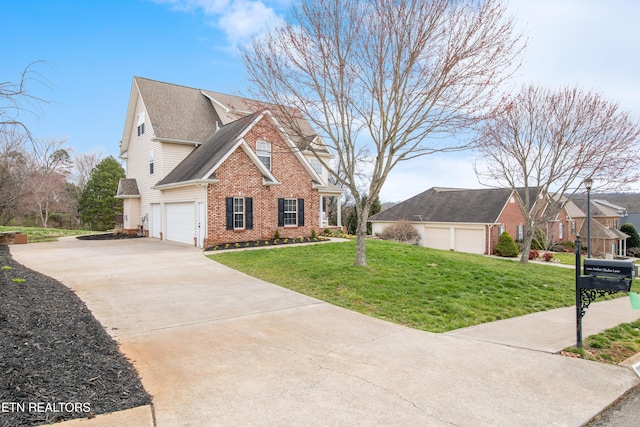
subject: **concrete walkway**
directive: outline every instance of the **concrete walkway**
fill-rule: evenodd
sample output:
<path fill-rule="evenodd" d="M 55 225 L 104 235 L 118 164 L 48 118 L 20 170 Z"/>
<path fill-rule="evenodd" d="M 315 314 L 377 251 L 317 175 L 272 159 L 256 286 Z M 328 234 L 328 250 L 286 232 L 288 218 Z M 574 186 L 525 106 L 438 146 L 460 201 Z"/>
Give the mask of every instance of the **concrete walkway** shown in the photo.
<path fill-rule="evenodd" d="M 422 332 L 358 314 L 244 275 L 207 259 L 195 248 L 149 239 L 121 241 L 82 241 L 68 237 L 58 242 L 12 246 L 11 251 L 16 261 L 57 279 L 73 289 L 120 344 L 123 352 L 132 360 L 154 402 L 151 406 L 61 424 L 66 426 L 119 426 L 305 425 L 318 426 L 366 425 L 493 426 L 578 426 L 586 422 L 640 381 L 632 369 L 559 356 L 552 353 L 575 342 L 575 320 L 573 307 L 441 334 Z M 625 300 L 592 304 L 584 319 L 585 337 L 596 330 L 640 317 Z"/>

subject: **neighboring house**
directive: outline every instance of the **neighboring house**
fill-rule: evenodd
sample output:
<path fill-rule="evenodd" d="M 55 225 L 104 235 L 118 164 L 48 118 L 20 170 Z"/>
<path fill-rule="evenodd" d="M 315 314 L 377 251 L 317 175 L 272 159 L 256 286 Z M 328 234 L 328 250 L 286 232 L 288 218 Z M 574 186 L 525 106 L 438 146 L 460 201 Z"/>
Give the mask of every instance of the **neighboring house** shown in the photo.
<path fill-rule="evenodd" d="M 204 247 L 220 243 L 250 241 L 273 238 L 277 230 L 281 238 L 307 236 L 327 226 L 324 198 L 342 196 L 342 190 L 328 183 L 328 172 L 308 148 L 312 146 L 317 154 L 328 161 L 333 156 L 307 122 L 301 119 L 298 125 L 307 138 L 299 138 L 279 121 L 274 106 L 238 97 L 138 77 L 134 76 L 119 156 L 126 160 L 126 178 L 121 180 L 116 196 L 124 200 L 123 228 L 129 232 L 142 232 L 149 236 Z"/>
<path fill-rule="evenodd" d="M 470 189 L 432 188 L 371 217 L 373 235 L 378 234 L 387 226 L 399 221 L 409 221 L 419 232 L 419 245 L 433 248 L 482 254 L 492 254 L 501 234 L 506 231 L 517 241 L 523 241 L 526 231 L 526 222 L 519 209 L 518 198 L 524 200 L 524 189 Z M 591 217 L 592 256 L 622 255 L 626 252 L 625 241 L 628 236 L 618 230 L 620 215 L 624 215 L 624 209 L 603 200 L 592 200 Z M 551 243 L 573 242 L 579 234 L 585 247 L 587 238 L 586 225 L 586 202 L 568 200 L 564 198 L 560 200 L 562 207 L 554 217 L 540 225 Z M 530 200 L 536 200 L 536 189 L 530 189 Z M 550 202 L 546 209 L 552 209 Z M 550 198 L 557 203 L 557 198 Z"/>
<path fill-rule="evenodd" d="M 525 222 L 519 208 L 518 197 L 524 198 L 524 189 L 518 189 L 519 195 L 511 189 L 462 189 L 434 187 L 369 218 L 374 235 L 380 233 L 386 226 L 399 221 L 409 221 L 419 232 L 419 244 L 432 248 L 482 254 L 492 254 L 497 243 L 500 234 L 506 231 L 516 240 L 523 240 L 526 232 Z M 535 200 L 535 189 L 530 192 L 531 200 Z"/>
<path fill-rule="evenodd" d="M 627 223 L 633 224 L 636 229 L 640 231 L 640 193 L 591 193 L 591 200 L 604 200 L 624 210 L 620 219 L 620 225 Z M 586 194 L 582 194 L 574 196 L 573 200 L 586 200 Z"/>
<path fill-rule="evenodd" d="M 607 200 L 591 198 L 591 207 L 590 211 L 591 219 L 591 248 L 592 256 L 597 257 L 605 257 L 608 255 L 616 256 L 617 255 L 622 256 L 626 254 L 626 240 L 629 236 L 619 230 L 621 223 L 621 219 L 626 217 L 626 209 L 620 206 L 615 205 Z M 577 232 L 581 237 L 584 246 L 587 245 L 587 199 L 573 199 L 572 202 L 581 212 L 580 217 L 580 225 Z"/>

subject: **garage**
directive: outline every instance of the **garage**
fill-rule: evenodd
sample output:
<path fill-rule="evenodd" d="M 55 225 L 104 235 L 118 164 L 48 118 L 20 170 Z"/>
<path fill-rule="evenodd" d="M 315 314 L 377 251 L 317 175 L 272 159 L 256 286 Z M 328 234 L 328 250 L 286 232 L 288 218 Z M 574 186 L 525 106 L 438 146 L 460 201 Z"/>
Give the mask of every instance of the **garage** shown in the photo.
<path fill-rule="evenodd" d="M 451 249 L 450 242 L 450 228 L 445 228 L 425 227 L 423 246 L 436 249 L 448 250 Z"/>
<path fill-rule="evenodd" d="M 193 245 L 196 234 L 195 229 L 195 203 L 191 202 L 185 203 L 170 203 L 165 205 L 166 219 L 166 234 L 165 239 L 171 241 Z"/>
<path fill-rule="evenodd" d="M 485 233 L 483 229 L 471 229 L 455 228 L 455 251 L 480 254 L 485 254 Z"/>

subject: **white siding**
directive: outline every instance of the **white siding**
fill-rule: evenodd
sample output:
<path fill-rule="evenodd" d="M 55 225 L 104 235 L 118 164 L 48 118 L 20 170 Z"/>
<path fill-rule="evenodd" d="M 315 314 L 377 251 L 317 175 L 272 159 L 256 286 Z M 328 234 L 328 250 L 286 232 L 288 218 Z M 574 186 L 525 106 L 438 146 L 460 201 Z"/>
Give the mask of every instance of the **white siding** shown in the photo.
<path fill-rule="evenodd" d="M 172 202 L 206 202 L 205 193 L 202 187 L 191 186 L 181 189 L 163 192 L 152 188 L 182 161 L 195 147 L 189 145 L 154 142 L 155 134 L 144 105 L 142 99 L 138 96 L 133 117 L 137 117 L 144 112 L 146 118 L 145 123 L 145 133 L 138 137 L 137 130 L 137 124 L 134 119 L 130 130 L 128 128 L 129 138 L 126 165 L 126 177 L 136 179 L 141 196 L 138 202 L 139 209 L 135 210 L 134 203 L 125 206 L 125 214 L 129 220 L 132 228 L 136 228 L 141 225 L 140 218 L 146 215 L 151 218 L 150 205 L 157 205 L 161 207 L 160 212 L 165 212 L 164 204 Z M 160 237 L 160 233 L 166 231 L 164 218 L 151 233 L 156 237 Z M 149 161 L 151 150 L 154 154 L 154 174 L 150 173 Z M 151 226 L 148 221 L 146 226 L 149 230 Z"/>
<path fill-rule="evenodd" d="M 161 155 L 162 163 L 160 171 L 163 177 L 173 170 L 189 153 L 196 148 L 192 145 L 165 143 L 161 143 Z"/>

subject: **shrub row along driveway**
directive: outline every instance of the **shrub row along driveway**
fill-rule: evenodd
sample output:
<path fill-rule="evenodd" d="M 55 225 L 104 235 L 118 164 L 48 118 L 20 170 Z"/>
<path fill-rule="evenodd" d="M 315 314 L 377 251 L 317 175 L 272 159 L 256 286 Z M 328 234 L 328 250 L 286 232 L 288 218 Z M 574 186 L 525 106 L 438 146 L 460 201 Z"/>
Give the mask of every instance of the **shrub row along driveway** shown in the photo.
<path fill-rule="evenodd" d="M 205 258 L 194 248 L 149 239 L 97 242 L 64 239 L 56 243 L 32 244 L 11 249 L 17 261 L 57 279 L 74 289 L 132 360 L 154 402 L 155 418 L 158 426 L 189 425 L 412 425 L 581 425 L 639 381 L 628 369 L 460 337 L 422 332 L 354 313 L 241 274 Z"/>

